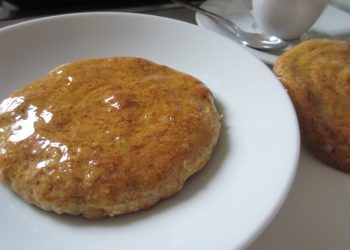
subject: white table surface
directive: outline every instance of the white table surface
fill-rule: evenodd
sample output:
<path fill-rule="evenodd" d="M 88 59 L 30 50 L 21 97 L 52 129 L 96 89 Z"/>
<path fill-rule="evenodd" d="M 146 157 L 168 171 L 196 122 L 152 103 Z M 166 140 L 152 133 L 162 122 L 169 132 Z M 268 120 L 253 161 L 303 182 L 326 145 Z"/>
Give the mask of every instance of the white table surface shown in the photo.
<path fill-rule="evenodd" d="M 331 168 L 327 166 L 318 160 L 303 146 L 302 147 L 299 166 L 294 183 L 288 196 L 284 204 L 270 225 L 266 229 L 253 243 L 247 250 L 350 250 L 350 174 L 346 174 Z M 194 13 L 180 8 L 175 9 L 149 11 L 148 13 L 182 20 L 194 23 Z M 0 21 L 0 28 L 16 23 L 34 18 L 32 17 L 4 21 Z"/>
<path fill-rule="evenodd" d="M 248 249 L 251 250 L 292 250 L 297 249 L 302 250 L 306 249 L 325 250 L 350 250 L 350 175 L 333 169 L 322 163 L 317 159 L 303 146 L 301 151 L 301 155 L 298 169 L 294 183 L 288 196 L 283 206 L 273 221 L 267 228 Z"/>

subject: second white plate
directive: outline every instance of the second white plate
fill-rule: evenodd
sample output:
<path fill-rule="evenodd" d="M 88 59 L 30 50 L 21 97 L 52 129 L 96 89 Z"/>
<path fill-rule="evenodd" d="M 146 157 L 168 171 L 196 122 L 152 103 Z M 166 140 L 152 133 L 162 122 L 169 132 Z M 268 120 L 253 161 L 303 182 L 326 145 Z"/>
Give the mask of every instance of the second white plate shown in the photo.
<path fill-rule="evenodd" d="M 350 14 L 331 5 L 329 5 L 325 10 L 321 16 L 305 35 L 301 36 L 301 41 L 313 38 L 327 38 L 345 40 L 350 40 Z M 206 9 L 210 10 L 233 21 L 244 30 L 254 32 L 259 32 L 258 27 L 257 28 L 253 18 L 242 5 L 241 0 L 207 0 L 200 6 Z M 225 29 L 219 24 L 212 19 L 196 12 L 196 20 L 198 25 L 213 31 L 230 39 L 236 42 L 233 37 L 232 34 Z M 279 55 L 286 50 L 275 51 L 277 52 L 267 51 L 263 51 L 245 47 L 250 52 L 266 63 L 271 65 Z M 288 49 L 300 41 L 294 41 Z"/>

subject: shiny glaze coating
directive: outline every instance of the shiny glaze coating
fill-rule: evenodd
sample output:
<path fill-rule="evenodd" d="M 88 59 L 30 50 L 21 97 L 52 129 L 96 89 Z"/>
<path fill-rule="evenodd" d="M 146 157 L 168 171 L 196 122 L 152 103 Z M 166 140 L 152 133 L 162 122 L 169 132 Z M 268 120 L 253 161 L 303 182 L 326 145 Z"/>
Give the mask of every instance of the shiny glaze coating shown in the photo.
<path fill-rule="evenodd" d="M 350 172 L 350 42 L 323 39 L 317 40 L 318 39 L 305 42 L 295 47 L 278 58 L 274 65 L 274 71 L 288 90 L 296 109 L 298 116 L 303 140 L 307 143 L 309 147 L 318 157 L 331 166 L 346 172 Z"/>
<path fill-rule="evenodd" d="M 202 168 L 209 158 L 218 138 L 220 126 L 219 117 L 214 105 L 211 92 L 198 80 L 185 74 L 141 58 L 116 57 L 111 58 L 84 60 L 60 66 L 44 77 L 16 91 L 0 104 L 0 178 L 27 201 L 47 210 L 52 210 L 58 213 L 81 214 L 89 218 L 97 218 L 130 212 L 149 207 L 180 190 L 188 177 Z"/>

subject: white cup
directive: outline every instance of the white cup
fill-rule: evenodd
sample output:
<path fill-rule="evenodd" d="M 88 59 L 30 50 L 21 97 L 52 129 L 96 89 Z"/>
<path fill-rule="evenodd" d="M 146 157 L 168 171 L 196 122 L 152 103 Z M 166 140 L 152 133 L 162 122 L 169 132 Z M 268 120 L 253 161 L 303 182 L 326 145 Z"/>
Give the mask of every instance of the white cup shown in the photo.
<path fill-rule="evenodd" d="M 302 34 L 310 28 L 319 17 L 329 2 L 329 0 L 252 0 L 252 8 L 251 12 L 255 19 L 259 30 L 264 33 L 271 35 L 274 35 L 286 40 L 291 40 L 299 38 Z"/>

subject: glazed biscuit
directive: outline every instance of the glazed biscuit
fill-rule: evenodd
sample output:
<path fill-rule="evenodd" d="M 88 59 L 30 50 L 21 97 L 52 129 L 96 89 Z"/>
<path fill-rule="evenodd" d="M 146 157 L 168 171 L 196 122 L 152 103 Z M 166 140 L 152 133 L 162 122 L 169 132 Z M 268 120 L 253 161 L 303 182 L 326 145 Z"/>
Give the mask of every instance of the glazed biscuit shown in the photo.
<path fill-rule="evenodd" d="M 0 104 L 0 171 L 3 181 L 25 200 L 45 210 L 76 215 L 80 214 L 88 218 L 98 218 L 131 212 L 151 207 L 161 199 L 171 196 L 182 188 L 187 179 L 202 168 L 208 160 L 218 139 L 220 128 L 219 116 L 215 107 L 212 93 L 202 82 L 191 76 L 141 58 L 116 57 L 79 61 L 58 67 L 42 78 L 16 91 Z"/>

